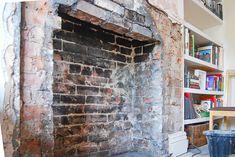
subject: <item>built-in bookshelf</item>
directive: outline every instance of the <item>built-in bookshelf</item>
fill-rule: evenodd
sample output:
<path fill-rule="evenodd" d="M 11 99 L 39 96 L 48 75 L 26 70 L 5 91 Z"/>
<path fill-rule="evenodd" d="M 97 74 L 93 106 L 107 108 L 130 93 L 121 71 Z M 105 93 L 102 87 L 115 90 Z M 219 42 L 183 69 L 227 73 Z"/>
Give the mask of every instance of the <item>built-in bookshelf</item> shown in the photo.
<path fill-rule="evenodd" d="M 222 15 L 220 15 L 216 7 L 221 7 L 221 0 L 211 0 L 212 6 L 208 7 L 208 1 L 198 0 L 184 0 L 184 36 L 185 40 L 184 41 L 185 45 L 184 50 L 184 94 L 189 94 L 193 97 L 194 101 L 194 107 L 198 105 L 203 105 L 210 102 L 211 107 L 215 107 L 223 104 L 223 97 L 224 93 L 223 88 L 224 84 L 223 73 L 224 69 L 223 64 L 223 58 L 224 54 L 223 49 L 223 45 L 203 32 L 203 30 L 219 25 L 223 24 Z M 198 123 L 209 122 L 209 117 L 202 116 L 197 113 L 195 117 L 191 119 L 184 119 L 184 125 L 194 124 Z"/>
<path fill-rule="evenodd" d="M 196 89 L 188 88 L 184 88 L 184 92 L 187 93 L 195 94 L 204 95 L 210 95 L 223 96 L 224 94 L 224 92 L 222 91 L 212 91 L 204 90 Z"/>
<path fill-rule="evenodd" d="M 201 117 L 203 118 L 190 119 L 184 120 L 184 124 L 186 125 L 193 124 L 201 123 L 210 121 L 209 120 L 209 117 Z M 215 117 L 214 120 L 218 120 L 224 118 L 222 117 Z"/>
<path fill-rule="evenodd" d="M 202 60 L 196 58 L 188 55 L 184 55 L 184 60 L 186 65 L 187 64 L 188 67 L 196 69 L 197 68 L 201 69 L 208 72 L 223 72 L 223 67 L 221 67 L 214 65 Z"/>
<path fill-rule="evenodd" d="M 198 28 L 203 30 L 217 25 L 221 25 L 223 22 L 223 20 L 212 11 L 214 9 L 209 9 L 209 7 L 203 3 L 206 3 L 201 0 L 184 0 L 184 17 L 186 21 L 187 21 Z M 215 0 L 216 3 L 220 3 L 222 1 L 220 0 Z M 197 14 L 196 16 L 194 15 Z M 209 0 L 205 0 L 207 1 Z"/>

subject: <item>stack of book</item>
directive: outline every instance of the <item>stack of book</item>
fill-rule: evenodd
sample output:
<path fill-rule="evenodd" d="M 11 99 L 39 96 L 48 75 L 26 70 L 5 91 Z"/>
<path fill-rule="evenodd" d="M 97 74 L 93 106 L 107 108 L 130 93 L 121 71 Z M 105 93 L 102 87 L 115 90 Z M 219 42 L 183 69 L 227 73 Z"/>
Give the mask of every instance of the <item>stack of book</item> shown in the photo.
<path fill-rule="evenodd" d="M 206 90 L 206 82 L 207 72 L 199 69 L 195 69 L 194 73 L 198 78 L 199 76 L 199 80 L 200 84 L 199 83 L 200 89 L 205 90 Z"/>
<path fill-rule="evenodd" d="M 222 74 L 210 74 L 212 75 L 207 75 L 207 79 L 206 86 L 207 90 L 212 91 L 223 91 L 224 87 L 224 82 L 223 84 L 224 80 L 223 82 L 224 79 Z"/>
<path fill-rule="evenodd" d="M 200 82 L 199 77 L 195 76 L 196 75 L 191 75 L 190 78 L 190 88 L 196 89 L 200 89 Z"/>
<path fill-rule="evenodd" d="M 199 47 L 195 57 L 197 58 L 205 61 L 218 66 L 223 66 L 223 49 L 221 47 L 214 45 L 208 45 L 210 46 Z"/>
<path fill-rule="evenodd" d="M 219 46 L 215 45 L 211 45 L 200 47 L 197 48 L 197 52 L 196 50 L 195 41 L 195 37 L 193 33 L 192 34 L 188 28 L 185 28 L 185 54 L 199 59 L 218 66 L 221 67 L 223 67 L 223 48 Z"/>

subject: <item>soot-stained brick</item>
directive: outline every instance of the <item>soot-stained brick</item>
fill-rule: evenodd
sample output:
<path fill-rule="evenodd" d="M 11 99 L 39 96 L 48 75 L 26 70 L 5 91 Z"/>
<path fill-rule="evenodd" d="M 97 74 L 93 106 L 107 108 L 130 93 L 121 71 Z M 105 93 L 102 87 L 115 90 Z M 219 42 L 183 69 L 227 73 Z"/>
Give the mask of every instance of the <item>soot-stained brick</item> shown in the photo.
<path fill-rule="evenodd" d="M 68 74 L 66 77 L 65 83 L 66 82 L 78 85 L 84 85 L 85 83 L 85 76 L 74 74 Z"/>
<path fill-rule="evenodd" d="M 84 75 L 91 75 L 92 73 L 92 69 L 89 67 L 83 67 L 82 70 L 81 74 Z"/>
<path fill-rule="evenodd" d="M 126 62 L 126 56 L 120 54 L 116 54 L 115 60 L 116 59 L 118 61 L 122 62 Z"/>
<path fill-rule="evenodd" d="M 64 106 L 58 105 L 60 106 L 55 106 L 51 107 L 53 108 L 53 111 L 54 115 L 65 115 L 77 113 L 77 114 L 79 113 L 83 113 L 84 111 L 84 106 L 80 105 L 74 106 Z"/>
<path fill-rule="evenodd" d="M 66 20 L 62 20 L 62 29 L 64 30 L 71 31 L 72 33 L 73 29 L 73 23 L 70 22 Z"/>
<path fill-rule="evenodd" d="M 79 44 L 70 43 L 64 42 L 63 43 L 63 50 L 68 52 L 79 53 L 86 53 L 87 49 L 88 48 Z"/>
<path fill-rule="evenodd" d="M 88 141 L 91 142 L 99 143 L 105 141 L 109 140 L 108 139 L 108 137 L 103 137 L 99 135 L 91 135 L 89 136 L 88 137 Z"/>
<path fill-rule="evenodd" d="M 61 117 L 54 117 L 53 120 L 55 126 L 64 125 L 68 125 L 69 124 L 68 117 L 67 116 L 63 116 Z"/>
<path fill-rule="evenodd" d="M 81 71 L 81 65 L 70 64 L 70 73 L 80 73 Z"/>
<path fill-rule="evenodd" d="M 87 77 L 86 80 L 86 84 L 90 86 L 100 86 L 101 87 L 107 85 L 108 81 L 108 79 L 107 78 L 95 77 Z"/>
<path fill-rule="evenodd" d="M 155 44 L 151 44 L 153 45 L 144 46 L 143 49 L 143 53 L 152 53 L 155 46 Z"/>
<path fill-rule="evenodd" d="M 87 118 L 87 116 L 85 115 L 78 115 L 80 116 L 77 115 L 75 116 L 69 116 L 68 121 L 69 124 L 84 124 L 86 122 Z"/>
<path fill-rule="evenodd" d="M 141 54 L 142 52 L 142 47 L 138 47 L 134 49 L 136 55 L 137 54 Z"/>
<path fill-rule="evenodd" d="M 132 51 L 132 49 L 121 47 L 120 48 L 120 52 L 123 54 L 127 55 L 131 55 Z"/>
<path fill-rule="evenodd" d="M 57 95 L 53 94 L 53 102 L 56 103 L 60 103 L 60 95 Z"/>
<path fill-rule="evenodd" d="M 57 39 L 53 39 L 53 49 L 60 50 L 62 49 L 62 44 L 61 40 Z"/>
<path fill-rule="evenodd" d="M 87 137 L 85 136 L 81 136 L 77 135 L 79 136 L 66 137 L 64 140 L 64 146 L 68 147 L 69 146 L 79 144 L 83 142 L 86 142 L 87 141 Z M 72 152 L 66 152 L 67 155 L 71 155 L 74 156 L 75 155 L 75 151 L 77 150 L 73 149 L 72 148 Z"/>
<path fill-rule="evenodd" d="M 102 48 L 109 51 L 115 51 L 119 50 L 119 46 L 112 44 L 108 43 L 104 43 Z"/>
<path fill-rule="evenodd" d="M 131 48 L 132 44 L 132 42 L 131 41 L 124 38 L 117 37 L 116 40 L 117 44 L 120 45 L 125 46 Z"/>
<path fill-rule="evenodd" d="M 60 40 L 64 43 L 62 46 L 63 50 L 57 50 L 56 55 L 56 62 L 61 62 L 67 65 L 65 69 L 53 77 L 62 77 L 62 81 L 57 83 L 68 84 L 74 87 L 76 92 L 64 93 L 58 93 L 54 97 L 53 111 L 54 115 L 57 119 L 54 120 L 55 128 L 64 128 L 56 132 L 62 135 L 63 141 L 59 148 L 64 148 L 64 144 L 69 147 L 64 150 L 68 156 L 82 155 L 87 156 L 91 155 L 98 156 L 102 150 L 109 151 L 103 156 L 109 155 L 131 149 L 127 146 L 132 145 L 131 140 L 126 143 L 125 141 L 132 138 L 129 134 L 138 135 L 138 131 L 149 134 L 148 129 L 157 123 L 150 120 L 148 122 L 142 121 L 147 118 L 156 116 L 149 115 L 141 117 L 142 112 L 148 114 L 147 110 L 140 101 L 143 101 L 142 97 L 151 93 L 153 94 L 159 91 L 152 91 L 150 80 L 157 79 L 151 77 L 153 65 L 152 61 L 148 62 L 152 55 L 150 46 L 154 40 L 141 41 L 113 33 L 110 31 L 106 31 L 98 26 L 94 26 L 72 18 L 72 23 L 74 23 L 74 32 L 66 30 L 62 31 L 56 31 L 55 39 Z M 129 19 L 135 20 L 136 25 L 145 21 L 145 17 L 134 10 L 128 16 Z M 142 89 L 142 95 L 138 95 L 136 91 L 137 87 Z M 140 97 L 138 102 L 131 102 L 133 98 Z M 147 62 L 142 64 L 130 64 L 133 60 L 135 63 L 142 62 Z M 134 105 L 136 113 L 132 113 L 131 109 Z M 140 142 L 139 147 L 144 149 L 144 144 Z M 150 139 L 141 141 L 152 143 Z M 126 149 L 117 147 L 122 144 Z M 78 134 L 79 138 L 70 139 L 70 137 L 76 137 Z M 141 135 L 140 138 L 145 138 L 145 135 Z M 81 96 L 81 100 L 76 97 Z M 84 135 L 85 133 L 85 142 L 83 139 Z M 134 124 L 135 121 L 140 124 Z M 119 143 L 112 143 L 112 141 L 117 142 Z M 130 21 L 126 19 L 125 22 Z M 112 152 L 114 150 L 118 152 Z"/>
<path fill-rule="evenodd" d="M 148 54 L 144 54 L 144 55 L 135 56 L 134 58 L 134 62 L 137 63 L 147 61 L 149 57 Z"/>
<path fill-rule="evenodd" d="M 95 87 L 83 86 L 77 86 L 77 94 L 84 95 L 95 95 L 99 94 L 99 88 Z"/>
<path fill-rule="evenodd" d="M 105 98 L 101 96 L 87 96 L 86 101 L 86 103 L 90 104 L 88 103 L 97 104 L 103 104 L 105 102 Z"/>
<path fill-rule="evenodd" d="M 75 94 L 75 87 L 71 85 L 59 83 L 54 83 L 53 86 L 53 92 L 56 93 L 71 94 Z"/>
<path fill-rule="evenodd" d="M 102 40 L 103 41 L 113 43 L 115 42 L 115 36 L 114 35 L 107 32 L 102 31 L 98 31 L 97 34 L 98 38 Z"/>
<path fill-rule="evenodd" d="M 107 115 L 90 115 L 88 116 L 87 117 L 87 121 L 91 123 L 98 122 L 107 122 Z"/>
<path fill-rule="evenodd" d="M 112 71 L 111 70 L 107 70 L 99 68 L 94 68 L 94 70 L 97 76 L 101 77 L 110 78 L 111 74 L 112 76 Z"/>
<path fill-rule="evenodd" d="M 85 97 L 83 96 L 77 96 L 65 95 L 61 95 L 60 102 L 62 103 L 77 104 L 84 104 L 85 102 Z"/>
<path fill-rule="evenodd" d="M 152 43 L 152 41 L 142 41 L 134 39 L 133 41 L 132 39 L 132 43 L 133 47 L 137 47 L 146 45 L 150 43 Z"/>

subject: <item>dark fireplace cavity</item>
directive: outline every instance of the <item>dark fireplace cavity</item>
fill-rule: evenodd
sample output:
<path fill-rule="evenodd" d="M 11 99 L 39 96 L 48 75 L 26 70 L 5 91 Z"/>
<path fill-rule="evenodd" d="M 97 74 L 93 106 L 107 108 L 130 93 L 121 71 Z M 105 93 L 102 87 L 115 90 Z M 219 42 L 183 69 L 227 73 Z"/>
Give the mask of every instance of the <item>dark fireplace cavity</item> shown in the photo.
<path fill-rule="evenodd" d="M 54 118 L 55 154 L 61 154 L 73 156 L 80 155 L 100 155 L 109 156 L 126 152 L 139 151 L 144 152 L 154 148 L 151 137 L 151 133 L 158 122 L 157 116 L 161 113 L 161 108 L 157 109 L 159 113 L 155 113 L 161 100 L 157 98 L 159 94 L 155 97 L 152 91 L 156 89 L 161 90 L 158 86 L 152 86 L 153 78 L 161 74 L 158 70 L 160 64 L 155 61 L 151 60 L 151 53 L 156 45 L 157 48 L 160 43 L 153 40 L 141 41 L 124 36 L 101 28 L 91 24 L 61 13 L 62 21 L 62 30 L 58 30 L 54 31 L 53 47 L 54 47 L 54 69 L 53 74 L 54 82 L 53 86 L 54 100 L 53 110 Z M 155 131 L 158 132 L 157 127 Z"/>

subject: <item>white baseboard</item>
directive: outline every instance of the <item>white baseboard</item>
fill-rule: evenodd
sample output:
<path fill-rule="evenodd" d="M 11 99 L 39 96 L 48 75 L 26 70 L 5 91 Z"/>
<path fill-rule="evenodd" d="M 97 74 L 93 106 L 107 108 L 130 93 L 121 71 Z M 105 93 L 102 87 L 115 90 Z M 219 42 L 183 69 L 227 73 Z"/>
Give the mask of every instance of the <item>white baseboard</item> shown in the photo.
<path fill-rule="evenodd" d="M 182 131 L 183 132 L 178 132 L 171 134 L 168 135 L 169 143 L 169 153 L 173 155 L 171 156 L 174 157 L 178 156 L 187 152 L 188 146 L 188 142 L 187 138 L 186 133 Z"/>

